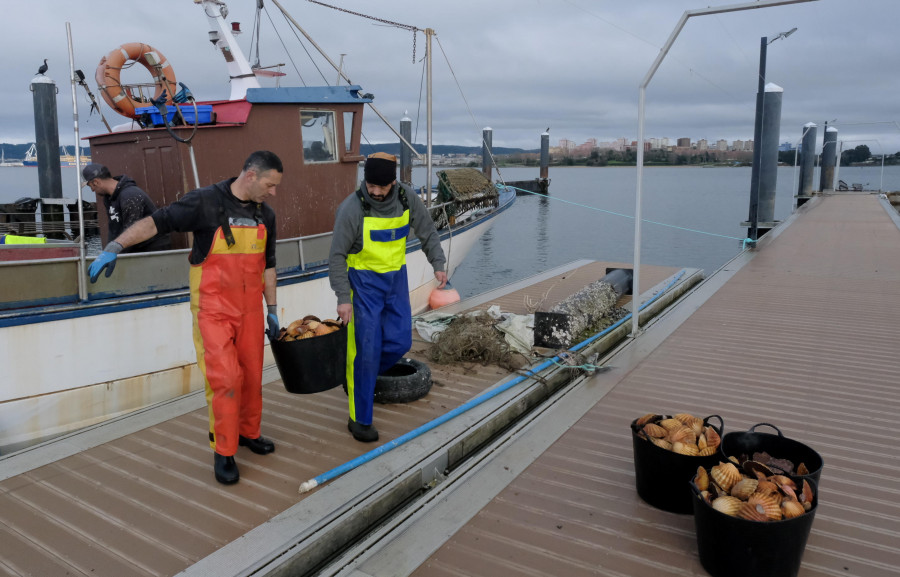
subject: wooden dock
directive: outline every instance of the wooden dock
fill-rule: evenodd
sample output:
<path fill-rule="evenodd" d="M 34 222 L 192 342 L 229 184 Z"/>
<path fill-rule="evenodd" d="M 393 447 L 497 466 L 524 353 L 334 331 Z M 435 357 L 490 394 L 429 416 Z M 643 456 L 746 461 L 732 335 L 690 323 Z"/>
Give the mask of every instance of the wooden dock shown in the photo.
<path fill-rule="evenodd" d="M 896 354 L 900 320 L 900 220 L 885 200 L 857 194 L 816 198 L 700 285 L 680 284 L 681 301 L 648 322 L 641 336 L 623 341 L 600 360 L 613 368 L 588 378 L 557 379 L 566 369 L 530 380 L 307 494 L 297 494 L 299 484 L 370 450 L 346 432 L 346 398 L 340 389 L 309 396 L 287 394 L 271 367 L 264 391 L 263 433 L 276 440 L 276 453 L 263 457 L 239 450 L 240 484 L 225 487 L 213 481 L 204 399 L 199 393 L 0 459 L 0 575 L 344 575 L 352 577 L 474 575 L 579 576 L 706 575 L 699 563 L 692 516 L 660 512 L 636 496 L 629 422 L 647 412 L 723 415 L 726 433 L 767 421 L 820 452 L 825 461 L 818 509 L 799 577 L 900 575 L 900 428 L 894 423 L 900 411 L 900 355 Z M 376 405 L 375 420 L 384 444 L 518 375 L 492 366 L 433 367 L 435 386 L 426 398 L 407 405 Z M 527 300 L 553 304 L 600 277 L 612 263 L 581 262 L 465 302 L 461 307 L 480 308 L 496 303 L 506 312 L 526 312 Z M 644 267 L 643 301 L 674 277 L 674 269 Z M 422 355 L 426 344 L 416 341 L 412 355 Z"/>

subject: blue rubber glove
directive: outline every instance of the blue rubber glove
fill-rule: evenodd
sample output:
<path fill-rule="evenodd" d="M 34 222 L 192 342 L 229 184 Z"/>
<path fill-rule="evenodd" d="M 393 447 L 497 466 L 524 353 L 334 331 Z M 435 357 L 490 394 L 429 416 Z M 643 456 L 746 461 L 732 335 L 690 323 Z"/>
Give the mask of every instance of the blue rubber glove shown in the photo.
<path fill-rule="evenodd" d="M 280 326 L 278 318 L 275 312 L 274 312 L 276 305 L 271 305 L 267 307 L 269 311 L 267 315 L 267 322 L 268 328 L 266 332 L 270 339 L 274 340 L 278 338 L 280 330 Z"/>
<path fill-rule="evenodd" d="M 107 278 L 113 273 L 115 266 L 118 254 L 123 249 L 122 245 L 112 240 L 89 267 L 89 274 L 91 283 L 95 283 L 98 279 L 102 271 L 106 269 L 105 275 Z"/>

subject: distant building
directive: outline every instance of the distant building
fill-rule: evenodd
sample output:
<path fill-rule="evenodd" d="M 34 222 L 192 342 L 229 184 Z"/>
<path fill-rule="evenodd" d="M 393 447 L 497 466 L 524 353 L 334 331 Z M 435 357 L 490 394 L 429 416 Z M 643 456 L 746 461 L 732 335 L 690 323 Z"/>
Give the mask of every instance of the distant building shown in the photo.
<path fill-rule="evenodd" d="M 721 139 L 717 141 L 716 145 L 716 149 L 720 151 L 727 151 L 728 149 L 727 141 L 723 139 Z"/>
<path fill-rule="evenodd" d="M 788 152 L 793 151 L 794 148 L 792 143 L 787 141 L 782 143 L 781 143 L 778 148 L 779 151 L 784 152 Z"/>
<path fill-rule="evenodd" d="M 677 147 L 682 148 L 690 148 L 691 146 L 691 142 L 690 138 L 678 138 L 677 141 Z"/>
<path fill-rule="evenodd" d="M 708 143 L 706 139 L 699 139 L 696 144 L 697 151 L 698 150 L 708 150 Z"/>

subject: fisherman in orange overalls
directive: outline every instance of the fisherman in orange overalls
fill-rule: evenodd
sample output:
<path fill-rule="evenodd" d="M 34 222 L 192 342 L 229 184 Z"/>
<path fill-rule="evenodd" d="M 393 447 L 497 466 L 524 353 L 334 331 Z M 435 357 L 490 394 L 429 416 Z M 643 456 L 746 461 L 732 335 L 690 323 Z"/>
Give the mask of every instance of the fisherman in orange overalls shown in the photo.
<path fill-rule="evenodd" d="M 216 480 L 225 485 L 238 482 L 239 473 L 234 457 L 239 444 L 258 454 L 274 452 L 274 443 L 261 435 L 263 334 L 267 323 L 269 336 L 275 338 L 279 330 L 276 308 L 275 236 L 275 213 L 264 201 L 274 195 L 283 173 L 282 162 L 273 152 L 257 151 L 250 155 L 238 177 L 192 191 L 171 205 L 160 209 L 135 224 L 106 246 L 88 270 L 93 283 L 105 268 L 107 278 L 112 273 L 119 252 L 158 233 L 193 232 L 193 245 L 189 260 L 191 265 L 190 282 L 194 340 L 199 366 L 205 378 L 210 425 L 208 438 L 215 453 L 214 470 Z M 261 299 L 264 295 L 268 310 L 265 322 Z"/>

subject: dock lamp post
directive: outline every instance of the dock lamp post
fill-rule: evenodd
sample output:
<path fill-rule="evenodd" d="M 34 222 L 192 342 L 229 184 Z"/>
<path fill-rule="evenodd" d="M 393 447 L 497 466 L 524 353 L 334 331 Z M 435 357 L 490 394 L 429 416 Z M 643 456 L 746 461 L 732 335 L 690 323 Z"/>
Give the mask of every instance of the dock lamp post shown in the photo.
<path fill-rule="evenodd" d="M 750 239 L 756 241 L 758 237 L 759 186 L 762 153 L 763 109 L 765 98 L 765 89 L 767 46 L 780 38 L 786 38 L 795 32 L 798 28 L 794 27 L 788 31 L 779 33 L 773 38 L 761 37 L 760 42 L 760 56 L 758 86 L 754 132 L 754 141 L 753 162 L 751 176 L 750 205 Z"/>
<path fill-rule="evenodd" d="M 747 2 L 739 4 L 690 10 L 684 12 L 662 48 L 639 86 L 639 104 L 637 162 L 634 254 L 633 261 L 633 292 L 635 296 L 632 302 L 632 329 L 631 336 L 635 337 L 639 334 L 640 274 L 641 233 L 642 213 L 642 187 L 643 177 L 645 100 L 646 89 L 680 32 L 691 17 L 713 14 L 718 14 L 809 2 L 818 0 L 761 0 L 754 2 Z"/>

